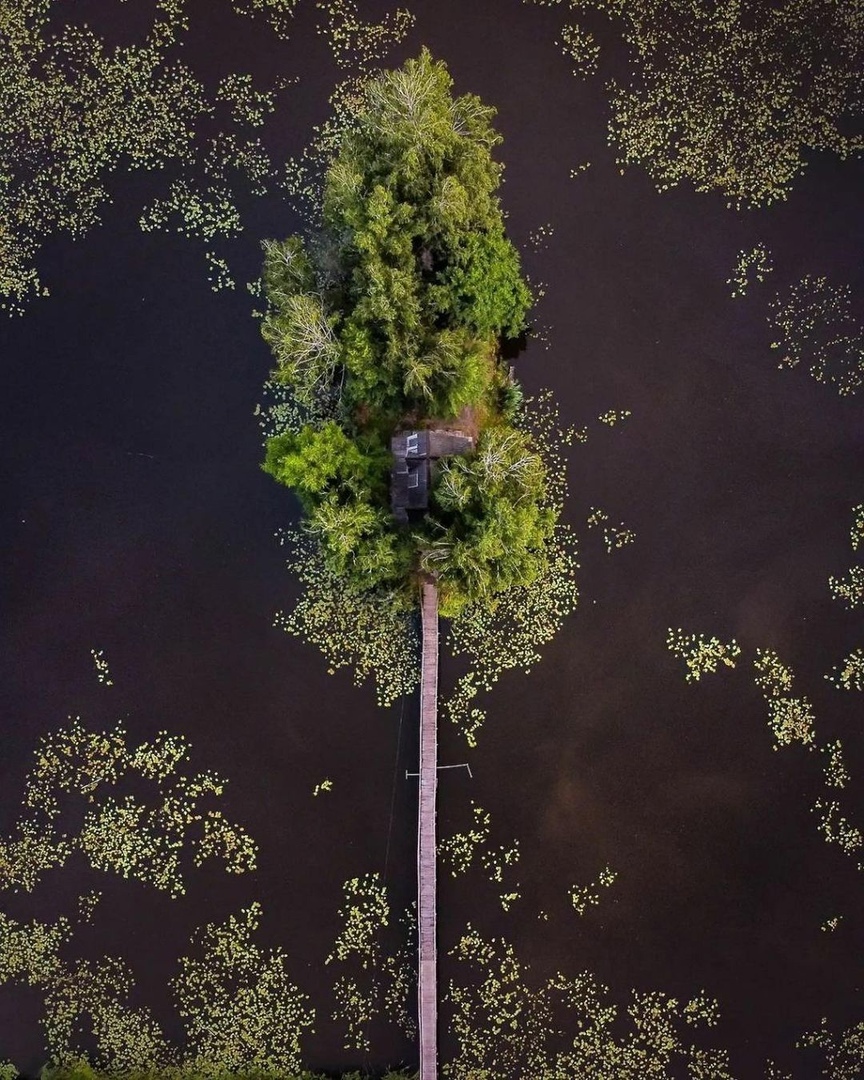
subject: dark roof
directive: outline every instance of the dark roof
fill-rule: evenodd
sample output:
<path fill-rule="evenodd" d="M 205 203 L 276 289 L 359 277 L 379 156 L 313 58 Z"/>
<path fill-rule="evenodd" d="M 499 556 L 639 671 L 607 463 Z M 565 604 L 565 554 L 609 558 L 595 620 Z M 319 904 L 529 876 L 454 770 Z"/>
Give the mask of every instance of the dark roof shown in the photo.
<path fill-rule="evenodd" d="M 473 441 L 471 437 L 458 432 L 420 430 L 400 432 L 391 437 L 392 462 L 391 475 L 391 506 L 398 521 L 408 523 L 410 511 L 424 511 L 428 506 L 432 462 L 441 457 L 469 452 L 473 447 Z"/>
<path fill-rule="evenodd" d="M 391 474 L 391 505 L 394 511 L 402 510 L 424 510 L 428 507 L 429 485 L 429 462 L 427 458 L 414 459 L 394 458 Z"/>

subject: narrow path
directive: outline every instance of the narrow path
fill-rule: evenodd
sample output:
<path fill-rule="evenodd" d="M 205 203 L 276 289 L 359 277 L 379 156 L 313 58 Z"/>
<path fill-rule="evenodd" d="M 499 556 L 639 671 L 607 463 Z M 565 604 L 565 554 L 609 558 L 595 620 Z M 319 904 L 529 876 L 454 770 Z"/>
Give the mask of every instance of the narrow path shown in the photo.
<path fill-rule="evenodd" d="M 422 588 L 422 650 L 418 838 L 418 929 L 419 951 L 418 988 L 418 1012 L 420 1052 L 420 1080 L 437 1080 L 437 956 L 436 933 L 436 802 L 437 780 L 437 702 L 439 645 L 438 638 L 438 602 L 437 585 L 427 581 Z"/>

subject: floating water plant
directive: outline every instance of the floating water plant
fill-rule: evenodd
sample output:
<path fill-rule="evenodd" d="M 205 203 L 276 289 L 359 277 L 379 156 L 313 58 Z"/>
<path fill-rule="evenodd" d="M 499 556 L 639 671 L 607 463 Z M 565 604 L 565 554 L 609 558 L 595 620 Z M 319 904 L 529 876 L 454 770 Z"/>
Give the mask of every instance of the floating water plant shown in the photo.
<path fill-rule="evenodd" d="M 109 731 L 90 731 L 76 717 L 70 725 L 43 738 L 25 786 L 24 813 L 12 836 L 0 839 L 0 887 L 33 890 L 46 870 L 63 865 L 74 850 L 82 852 L 95 869 L 146 882 L 176 897 L 185 891 L 186 855 L 195 867 L 210 859 L 218 860 L 229 873 L 244 873 L 255 868 L 258 847 L 243 828 L 230 822 L 213 804 L 223 793 L 226 781 L 211 772 L 187 775 L 179 769 L 190 753 L 186 740 L 161 732 L 153 741 L 131 746 L 121 725 Z M 70 795 L 79 797 L 84 808 L 78 832 L 72 835 L 60 831 L 61 800 Z M 119 784 L 135 784 L 135 794 L 112 794 Z M 139 793 L 142 780 L 150 790 L 145 798 Z"/>
<path fill-rule="evenodd" d="M 826 6 L 819 0 L 794 0 L 779 6 L 736 0 L 696 5 L 687 0 L 571 0 L 570 9 L 608 14 L 631 51 L 629 77 L 608 82 L 610 109 L 609 142 L 617 148 L 619 166 L 642 165 L 661 192 L 687 181 L 699 192 L 719 192 L 735 207 L 766 206 L 786 198 L 812 151 L 828 151 L 844 158 L 860 153 L 864 142 L 854 123 L 862 108 L 861 66 L 864 59 L 864 29 L 859 2 Z M 575 45 L 578 76 L 591 73 L 596 58 L 591 41 L 576 23 L 567 23 L 560 41 Z"/>
<path fill-rule="evenodd" d="M 591 166 L 591 162 L 584 162 L 569 170 L 569 177 L 572 179 L 576 179 L 588 170 Z"/>
<path fill-rule="evenodd" d="M 824 676 L 838 688 L 860 691 L 864 690 L 864 649 L 858 648 L 850 653 L 832 673 Z"/>
<path fill-rule="evenodd" d="M 371 873 L 346 881 L 343 889 L 346 901 L 338 913 L 343 925 L 324 964 L 337 963 L 341 969 L 347 965 L 348 970 L 336 978 L 333 990 L 336 1003 L 334 1018 L 344 1024 L 346 1049 L 370 1050 L 369 1027 L 371 1021 L 382 1014 L 412 1038 L 416 1030 L 409 1000 L 416 981 L 412 961 L 415 953 L 410 943 L 416 936 L 416 918 L 411 911 L 401 920 L 407 939 L 393 954 L 385 951 L 382 933 L 391 920 L 387 891 L 378 873 Z"/>
<path fill-rule="evenodd" d="M 283 949 L 263 949 L 252 940 L 259 927 L 262 909 L 256 902 L 223 922 L 209 924 L 193 936 L 193 952 L 180 959 L 180 973 L 171 984 L 186 1029 L 189 1059 L 194 1062 L 211 1062 L 224 1072 L 290 1072 L 301 1069 L 301 1045 L 305 1034 L 313 1029 L 315 1014 L 306 997 L 288 976 L 287 957 Z"/>
<path fill-rule="evenodd" d="M 631 409 L 611 409 L 599 415 L 598 420 L 610 427 L 614 427 L 615 425 L 620 423 L 632 415 Z"/>
<path fill-rule="evenodd" d="M 704 674 L 717 672 L 719 663 L 730 668 L 735 668 L 735 662 L 741 651 L 740 647 L 734 639 L 727 643 L 723 643 L 716 637 L 709 638 L 700 634 L 685 634 L 683 630 L 668 628 L 666 641 L 667 647 L 675 656 L 684 661 L 687 669 L 686 680 L 690 682 L 699 681 Z"/>
<path fill-rule="evenodd" d="M 781 352 L 778 368 L 794 368 L 803 362 L 815 381 L 833 386 L 841 397 L 856 394 L 864 381 L 864 327 L 853 309 L 851 289 L 845 285 L 832 285 L 827 278 L 807 275 L 773 299 L 768 322 L 775 338 L 770 347 Z"/>
<path fill-rule="evenodd" d="M 442 863 L 450 865 L 451 877 L 464 875 L 478 860 L 490 882 L 503 887 L 505 871 L 519 862 L 521 854 L 519 842 L 516 838 L 510 846 L 490 847 L 491 814 L 475 804 L 472 799 L 472 824 L 466 831 L 457 833 L 440 841 L 438 845 L 438 857 Z M 499 900 L 504 910 L 508 911 L 520 894 L 518 890 L 508 892 L 499 892 Z"/>
<path fill-rule="evenodd" d="M 596 881 L 584 886 L 573 885 L 567 892 L 573 907 L 580 916 L 584 915 L 589 906 L 596 906 L 600 904 L 601 898 L 601 889 L 607 889 L 613 885 L 617 877 L 617 873 L 607 866 L 600 871 Z"/>
<path fill-rule="evenodd" d="M 529 968 L 518 960 L 514 947 L 504 940 L 487 940 L 469 924 L 450 955 L 467 969 L 451 982 L 447 997 L 453 1009 L 452 1032 L 457 1041 L 457 1055 L 442 1067 L 443 1074 L 456 1080 L 481 1076 L 489 1080 L 504 1080 L 529 1076 L 534 1080 L 590 1080 L 617 1080 L 624 1075 L 670 1077 L 683 1070 L 693 1077 L 732 1080 L 726 1051 L 694 1045 L 694 1028 L 713 1028 L 720 1018 L 717 1003 L 702 991 L 685 1003 L 664 993 L 633 993 L 625 1011 L 610 1001 L 608 988 L 587 971 L 573 978 L 559 973 L 544 981 L 532 979 Z"/>
<path fill-rule="evenodd" d="M 814 742 L 814 716 L 812 707 L 807 697 L 795 698 L 789 696 L 794 680 L 791 669 L 782 664 L 777 653 L 770 650 L 757 650 L 754 666 L 756 673 L 755 682 L 760 689 L 769 709 L 768 722 L 776 741 L 773 749 L 796 742 L 811 746 Z"/>
<path fill-rule="evenodd" d="M 114 684 L 111 678 L 108 663 L 104 656 L 104 651 L 92 649 L 90 651 L 93 659 L 98 681 L 103 685 L 110 686 Z"/>
<path fill-rule="evenodd" d="M 828 757 L 824 765 L 824 774 L 826 786 L 844 788 L 849 781 L 850 777 L 844 760 L 842 744 L 839 739 L 821 746 L 821 752 Z"/>
<path fill-rule="evenodd" d="M 600 47 L 591 33 L 579 25 L 567 24 L 562 28 L 560 40 L 555 43 L 560 46 L 562 53 L 572 61 L 574 76 L 585 78 L 591 76 L 596 73 L 600 54 Z"/>
<path fill-rule="evenodd" d="M 550 223 L 544 223 L 529 233 L 528 238 L 528 246 L 535 251 L 541 250 L 547 247 L 549 242 L 554 234 L 554 226 Z"/>
<path fill-rule="evenodd" d="M 753 283 L 762 283 L 768 274 L 773 271 L 773 265 L 770 253 L 762 242 L 758 242 L 752 249 L 743 249 L 739 251 L 731 277 L 725 283 L 732 286 L 731 293 L 732 298 L 745 296 Z"/>

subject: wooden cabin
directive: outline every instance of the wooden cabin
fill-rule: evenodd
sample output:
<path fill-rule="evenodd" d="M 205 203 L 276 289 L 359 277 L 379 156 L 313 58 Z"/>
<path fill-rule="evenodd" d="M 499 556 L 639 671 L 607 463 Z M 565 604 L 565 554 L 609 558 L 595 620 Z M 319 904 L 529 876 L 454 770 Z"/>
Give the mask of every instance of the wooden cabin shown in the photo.
<path fill-rule="evenodd" d="M 391 471 L 391 507 L 398 522 L 406 524 L 424 514 L 428 506 L 434 462 L 443 457 L 468 453 L 473 449 L 474 440 L 464 433 L 444 430 L 424 430 L 401 431 L 391 437 L 392 466 Z"/>

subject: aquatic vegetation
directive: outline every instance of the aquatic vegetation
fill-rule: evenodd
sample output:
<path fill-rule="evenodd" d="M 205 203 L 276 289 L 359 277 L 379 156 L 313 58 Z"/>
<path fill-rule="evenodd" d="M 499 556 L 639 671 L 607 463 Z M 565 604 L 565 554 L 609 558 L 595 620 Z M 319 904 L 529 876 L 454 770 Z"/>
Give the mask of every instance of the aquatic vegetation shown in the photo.
<path fill-rule="evenodd" d="M 330 779 L 325 779 L 314 786 L 313 793 L 313 797 L 317 797 L 321 793 L 330 793 L 333 789 L 333 781 Z"/>
<path fill-rule="evenodd" d="M 864 1022 L 856 1023 L 837 1035 L 829 1031 L 827 1019 L 823 1019 L 819 1030 L 806 1033 L 799 1041 L 799 1046 L 820 1048 L 824 1056 L 824 1068 L 821 1075 L 828 1080 L 857 1080 L 864 1072 Z"/>
<path fill-rule="evenodd" d="M 777 6 L 750 0 L 691 1 L 687 0 L 573 0 L 570 7 L 583 12 L 599 11 L 614 19 L 631 51 L 630 81 L 611 80 L 608 85 L 610 103 L 609 140 L 617 149 L 619 166 L 642 165 L 661 192 L 688 180 L 698 192 L 718 191 L 737 207 L 764 206 L 786 198 L 812 151 L 829 151 L 844 159 L 861 151 L 864 141 L 854 125 L 864 109 L 864 94 L 859 76 L 864 56 L 864 23 L 859 2 L 825 5 L 819 0 L 788 0 Z"/>
<path fill-rule="evenodd" d="M 326 37 L 338 66 L 344 68 L 354 64 L 362 70 L 368 70 L 385 56 L 389 50 L 402 43 L 415 22 L 415 16 L 406 9 L 398 7 L 395 12 L 385 14 L 379 22 L 365 21 L 359 17 L 357 0 L 316 0 L 316 7 L 326 15 L 326 22 L 318 27 L 318 33 Z"/>
<path fill-rule="evenodd" d="M 189 237 L 198 237 L 208 242 L 219 236 L 227 238 L 239 233 L 242 229 L 239 213 L 228 190 L 219 186 L 209 186 L 203 191 L 193 187 L 185 178 L 172 182 L 167 197 L 156 200 L 145 210 L 138 222 L 143 232 L 158 230 L 178 232 Z"/>
<path fill-rule="evenodd" d="M 63 866 L 74 847 L 64 836 L 48 832 L 40 822 L 26 819 L 17 823 L 15 835 L 0 839 L 0 887 L 32 891 L 45 872 L 56 866 Z"/>
<path fill-rule="evenodd" d="M 180 958 L 180 973 L 171 983 L 188 1039 L 187 1059 L 192 1063 L 218 1063 L 221 1071 L 295 1071 L 301 1067 L 301 1043 L 305 1032 L 313 1028 L 315 1014 L 304 995 L 288 977 L 286 953 L 280 948 L 266 951 L 252 941 L 260 923 L 261 906 L 255 902 L 223 923 L 213 923 L 196 932 L 192 940 L 194 953 Z"/>
<path fill-rule="evenodd" d="M 548 247 L 548 243 L 554 235 L 554 226 L 550 223 L 545 223 L 528 233 L 528 246 L 533 250 L 538 251 Z"/>
<path fill-rule="evenodd" d="M 814 716 L 811 704 L 807 698 L 793 698 L 787 695 L 793 686 L 793 675 L 791 669 L 782 664 L 777 653 L 772 650 L 758 650 L 754 666 L 756 673 L 755 681 L 769 708 L 768 722 L 776 740 L 774 750 L 797 741 L 807 745 L 814 744 Z"/>
<path fill-rule="evenodd" d="M 111 678 L 108 663 L 104 656 L 104 651 L 92 649 L 90 651 L 93 659 L 98 681 L 103 685 L 110 686 L 114 684 Z"/>
<path fill-rule="evenodd" d="M 597 70 L 600 53 L 600 47 L 591 33 L 578 25 L 568 24 L 562 28 L 560 41 L 556 42 L 564 55 L 568 57 L 573 63 L 573 76 L 585 78 L 594 75 Z"/>
<path fill-rule="evenodd" d="M 119 167 L 150 170 L 190 159 L 197 124 L 210 110 L 202 85 L 185 65 L 168 57 L 186 23 L 183 0 L 158 0 L 145 44 L 110 51 L 86 25 L 67 24 L 54 33 L 48 24 L 52 5 L 41 0 L 13 0 L 4 19 L 4 47 L 0 54 L 0 79 L 3 107 L 0 111 L 0 171 L 5 181 L 0 191 L 0 217 L 5 223 L 0 246 L 0 306 L 12 313 L 22 313 L 29 299 L 46 292 L 34 263 L 39 250 L 46 238 L 60 232 L 79 238 L 98 222 L 101 207 L 109 200 L 108 175 Z"/>
<path fill-rule="evenodd" d="M 457 1056 L 442 1065 L 441 1073 L 456 1080 L 482 1076 L 486 1080 L 509 1080 L 516 1076 L 544 1080 L 617 1080 L 626 1075 L 670 1080 L 685 1068 L 692 1077 L 732 1080 L 726 1051 L 694 1046 L 691 1028 L 716 1026 L 719 1014 L 717 1003 L 702 992 L 686 1003 L 661 993 L 633 993 L 625 1014 L 610 1000 L 608 988 L 587 972 L 571 978 L 560 973 L 533 985 L 528 967 L 520 962 L 512 945 L 503 940 L 485 940 L 470 924 L 450 954 L 467 967 L 466 982 L 451 980 L 446 999 L 452 1007 L 451 1029 L 458 1043 Z"/>
<path fill-rule="evenodd" d="M 703 674 L 716 672 L 720 663 L 730 668 L 734 668 L 736 659 L 741 653 L 740 645 L 733 639 L 725 644 L 715 637 L 708 638 L 700 634 L 686 634 L 680 629 L 668 628 L 666 641 L 667 648 L 680 659 L 684 660 L 687 668 L 686 681 L 690 682 L 699 681 Z"/>
<path fill-rule="evenodd" d="M 212 291 L 217 292 L 223 289 L 236 289 L 236 283 L 231 275 L 230 268 L 225 260 L 210 251 L 205 251 L 205 258 L 209 267 L 208 280 L 211 284 Z"/>
<path fill-rule="evenodd" d="M 274 90 L 265 90 L 255 89 L 253 76 L 249 74 L 232 73 L 219 82 L 216 92 L 216 100 L 227 102 L 231 110 L 231 118 L 237 125 L 246 125 L 259 128 L 276 109 L 276 95 Z M 281 89 L 284 83 L 279 83 L 277 88 Z"/>
<path fill-rule="evenodd" d="M 829 742 L 820 748 L 821 752 L 827 755 L 828 759 L 824 766 L 824 775 L 826 785 L 840 788 L 844 788 L 850 779 L 843 755 L 842 742 L 838 739 L 833 742 Z"/>
<path fill-rule="evenodd" d="M 232 0 L 233 9 L 238 14 L 250 17 L 260 17 L 266 20 L 275 34 L 281 38 L 288 38 L 292 19 L 299 0 Z"/>
<path fill-rule="evenodd" d="M 490 881 L 499 884 L 503 883 L 503 875 L 506 868 L 515 865 L 520 859 L 520 847 L 517 838 L 510 847 L 500 846 L 493 850 L 481 852 L 481 862 L 488 875 Z M 514 896 L 519 894 L 509 894 Z"/>
<path fill-rule="evenodd" d="M 633 414 L 629 409 L 611 409 L 599 415 L 598 420 L 610 427 L 614 427 L 617 424 L 622 422 Z"/>
<path fill-rule="evenodd" d="M 739 251 L 734 269 L 731 276 L 725 283 L 732 286 L 731 294 L 733 298 L 745 296 L 750 286 L 755 283 L 762 283 L 768 274 L 773 271 L 773 264 L 771 256 L 763 242 L 759 242 L 751 250 L 743 249 Z"/>
<path fill-rule="evenodd" d="M 377 951 L 377 931 L 389 923 L 389 909 L 385 888 L 378 873 L 371 873 L 359 878 L 354 878 L 345 883 L 346 906 L 338 912 L 345 924 L 334 944 L 333 952 L 326 958 L 325 963 L 329 964 L 335 959 L 344 961 L 354 954 L 358 957 L 363 968 L 369 967 Z"/>
<path fill-rule="evenodd" d="M 475 804 L 472 799 L 472 825 L 464 832 L 458 833 L 439 841 L 437 854 L 441 863 L 450 865 L 451 876 L 455 878 L 466 873 L 475 862 L 475 855 L 491 884 L 503 885 L 505 870 L 519 862 L 521 853 L 518 838 L 509 847 L 502 845 L 494 848 L 489 845 L 490 837 L 491 814 Z M 508 911 L 520 894 L 518 890 L 499 892 L 499 900 L 504 910 Z"/>
<path fill-rule="evenodd" d="M 189 746 L 184 739 L 161 732 L 154 741 L 131 746 L 121 725 L 107 732 L 88 731 L 76 717 L 69 726 L 44 737 L 35 755 L 37 762 L 27 778 L 23 803 L 24 813 L 12 836 L 0 839 L 0 887 L 33 890 L 46 870 L 63 865 L 74 850 L 84 853 L 93 868 L 146 882 L 177 897 L 185 891 L 184 854 L 188 852 L 195 867 L 210 859 L 218 859 L 228 873 L 244 873 L 254 868 L 258 849 L 248 833 L 207 803 L 223 794 L 226 781 L 211 772 L 185 775 L 178 768 L 189 756 Z M 61 800 L 70 795 L 83 799 L 85 808 L 77 834 L 60 833 Z M 122 783 L 134 785 L 136 791 L 117 798 L 108 792 Z M 152 785 L 145 800 L 140 797 L 142 780 Z"/>
<path fill-rule="evenodd" d="M 790 668 L 782 664 L 777 653 L 772 650 L 757 650 L 757 660 L 755 665 L 757 673 L 755 681 L 765 697 L 775 697 L 789 692 L 793 688 L 794 676 Z"/>
<path fill-rule="evenodd" d="M 439 841 L 437 850 L 438 858 L 444 863 L 450 862 L 451 868 L 451 876 L 456 877 L 467 872 L 471 865 L 478 848 L 488 841 L 490 831 L 491 815 L 472 801 L 473 825 L 466 831 Z"/>
<path fill-rule="evenodd" d="M 193 954 L 180 959 L 180 973 L 170 984 L 188 1037 L 183 1051 L 170 1045 L 149 1010 L 131 1004 L 135 983 L 131 969 L 124 961 L 107 955 L 96 960 L 65 959 L 75 932 L 65 916 L 52 923 L 19 923 L 0 912 L 0 982 L 25 983 L 43 995 L 42 1024 L 53 1064 L 70 1067 L 84 1058 L 84 1046 L 80 1041 L 85 1017 L 90 1021 L 96 1058 L 111 1073 L 162 1070 L 201 1075 L 239 1071 L 290 1072 L 300 1068 L 300 1041 L 315 1019 L 305 996 L 288 980 L 283 950 L 263 950 L 251 940 L 259 924 L 260 906 L 255 903 L 223 924 L 209 924 L 192 937 Z"/>
<path fill-rule="evenodd" d="M 401 597 L 384 591 L 357 593 L 347 588 L 344 581 L 328 569 L 317 545 L 297 531 L 283 530 L 279 541 L 289 546 L 288 566 L 303 586 L 300 597 L 291 612 L 275 614 L 274 625 L 320 649 L 331 673 L 344 667 L 352 668 L 357 686 L 372 676 L 379 705 L 386 706 L 411 692 L 419 683 L 419 628 L 417 618 L 407 610 Z"/>
<path fill-rule="evenodd" d="M 0 912 L 0 979 L 4 982 L 17 979 L 25 980 L 32 986 L 51 979 L 59 969 L 60 963 L 58 956 L 59 949 L 71 936 L 72 930 L 69 920 L 62 916 L 53 924 L 45 924 L 34 920 L 27 924 L 20 923 Z"/>
<path fill-rule="evenodd" d="M 829 576 L 829 587 L 833 599 L 841 601 L 846 607 L 851 609 L 864 605 L 864 567 L 856 566 L 851 568 L 844 577 Z"/>
<path fill-rule="evenodd" d="M 3 108 L 0 120 L 0 172 L 8 179 L 0 193 L 0 216 L 8 223 L 0 239 L 0 309 L 20 315 L 35 296 L 48 295 L 35 263 L 45 239 L 58 233 L 80 238 L 99 223 L 102 207 L 111 201 L 109 176 L 119 170 L 175 171 L 167 192 L 154 197 L 139 216 L 141 229 L 176 232 L 206 243 L 237 236 L 243 228 L 238 203 L 241 194 L 266 195 L 280 178 L 261 140 L 255 134 L 276 111 L 278 94 L 295 80 L 280 77 L 270 87 L 258 87 L 250 73 L 231 72 L 220 81 L 213 95 L 178 56 L 189 27 L 186 0 L 159 0 L 144 42 L 112 50 L 85 24 L 70 24 L 52 30 L 55 1 L 14 0 L 4 23 L 4 48 L 0 62 Z M 355 63 L 364 71 L 409 32 L 414 17 L 402 9 L 378 22 L 362 21 L 353 0 L 318 0 L 324 20 L 319 28 L 342 68 Z M 297 0 L 232 0 L 237 15 L 264 17 L 278 36 L 287 37 Z M 208 278 L 214 291 L 235 287 L 222 253 L 207 251 Z"/>
<path fill-rule="evenodd" d="M 809 701 L 805 698 L 790 698 L 774 696 L 767 698 L 769 708 L 769 725 L 774 733 L 776 741 L 775 748 L 797 741 L 807 744 L 813 742 L 813 725 L 814 717 Z"/>
<path fill-rule="evenodd" d="M 480 689 L 490 691 L 505 671 L 519 669 L 526 673 L 541 659 L 541 648 L 556 636 L 566 618 L 575 609 L 579 594 L 575 575 L 579 568 L 576 537 L 568 527 L 559 524 L 547 549 L 547 562 L 540 575 L 530 585 L 517 587 L 502 594 L 493 611 L 477 605 L 466 609 L 451 623 L 446 643 L 454 654 L 468 656 L 470 671 L 458 681 L 454 691 L 443 702 L 442 711 L 461 731 L 470 746 L 476 746 L 476 734 L 485 719 L 485 711 L 472 703 Z"/>
<path fill-rule="evenodd" d="M 75 958 L 74 939 L 79 926 L 93 922 L 102 898 L 97 889 L 79 896 L 74 917 L 60 915 L 54 922 L 20 921 L 0 912 L 0 983 L 22 983 L 37 991 L 43 1002 L 41 1022 L 53 1065 L 72 1068 L 88 1052 L 112 1074 L 169 1070 L 207 1075 L 232 1071 L 286 1072 L 300 1069 L 300 1040 L 315 1018 L 304 996 L 288 978 L 284 951 L 260 949 L 252 940 L 260 922 L 261 906 L 255 903 L 224 923 L 208 925 L 193 935 L 191 954 L 180 959 L 180 972 L 171 985 L 188 1036 L 182 1050 L 170 1045 L 148 1009 L 133 1004 L 135 979 L 129 965 L 118 957 Z M 61 864 L 76 848 L 89 857 L 93 869 L 108 869 L 177 895 L 185 891 L 185 870 L 180 857 L 188 850 L 195 866 L 214 856 L 231 872 L 253 869 L 256 846 L 246 833 L 200 803 L 204 797 L 221 794 L 225 782 L 211 773 L 185 774 L 180 768 L 190 755 L 186 739 L 161 733 L 149 743 L 131 744 L 121 726 L 108 731 L 89 731 L 77 720 L 42 739 L 25 785 L 24 814 L 16 840 L 0 843 L 0 888 L 35 888 L 44 870 Z M 117 799 L 104 793 L 131 784 L 137 795 Z M 155 799 L 135 801 L 148 786 L 155 789 Z M 83 817 L 70 798 L 84 798 Z M 78 818 L 80 829 L 68 830 Z"/>
<path fill-rule="evenodd" d="M 850 540 L 853 551 L 857 551 L 860 547 L 864 547 L 864 504 L 859 504 L 853 508 L 853 521 L 850 530 Z"/>
<path fill-rule="evenodd" d="M 832 673 L 824 676 L 838 688 L 860 691 L 864 690 L 864 649 L 858 648 L 851 653 L 834 669 Z"/>
<path fill-rule="evenodd" d="M 818 382 L 833 386 L 841 396 L 854 395 L 864 382 L 864 327 L 853 311 L 851 289 L 847 285 L 833 286 L 827 278 L 806 275 L 783 293 L 778 293 L 773 300 L 768 321 L 775 338 L 770 347 L 783 353 L 777 368 L 794 368 L 804 361 L 811 376 Z"/>
<path fill-rule="evenodd" d="M 600 872 L 596 880 L 584 886 L 573 885 L 569 888 L 568 893 L 572 906 L 580 916 L 584 915 L 588 907 L 599 905 L 601 898 L 600 890 L 611 887 L 618 875 L 607 865 Z"/>
<path fill-rule="evenodd" d="M 132 1069 L 167 1063 L 172 1058 L 161 1032 L 147 1010 L 130 1007 L 127 1002 L 133 983 L 128 966 L 117 958 L 105 957 L 94 962 L 77 960 L 65 961 L 60 954 L 74 936 L 71 924 L 63 915 L 53 923 L 20 923 L 0 912 L 0 982 L 24 983 L 40 992 L 44 1003 L 42 1022 L 48 1048 L 55 1063 L 70 1063 L 83 1057 L 83 1049 L 77 1042 L 80 1019 L 88 1015 L 99 1054 L 119 1067 Z"/>
<path fill-rule="evenodd" d="M 846 855 L 853 855 L 860 851 L 864 843 L 864 835 L 861 830 L 840 813 L 840 805 L 836 800 L 826 801 L 818 798 L 812 810 L 820 816 L 818 827 L 827 843 L 838 845 Z M 864 868 L 859 862 L 858 869 Z"/>
<path fill-rule="evenodd" d="M 78 906 L 77 921 L 81 923 L 91 923 L 95 914 L 102 896 L 101 892 L 93 890 L 78 898 Z"/>
<path fill-rule="evenodd" d="M 370 1047 L 368 1027 L 371 1021 L 382 1013 L 412 1038 L 416 1027 L 409 1003 L 412 991 L 417 985 L 413 965 L 415 951 L 410 943 L 416 936 L 416 916 L 410 910 L 402 920 L 406 939 L 393 955 L 384 952 L 382 932 L 390 923 L 390 909 L 386 888 L 377 872 L 348 880 L 344 885 L 345 903 L 338 913 L 343 925 L 324 964 L 349 964 L 355 971 L 338 976 L 333 987 L 337 1005 L 333 1017 L 345 1024 L 345 1048 L 369 1051 Z"/>
<path fill-rule="evenodd" d="M 243 229 L 236 201 L 240 188 L 264 195 L 277 175 L 260 140 L 249 136 L 275 108 L 276 93 L 289 83 L 281 79 L 269 90 L 254 88 L 251 74 L 231 74 L 220 81 L 212 100 L 191 70 L 174 55 L 189 27 L 185 0 L 159 0 L 144 43 L 111 50 L 87 25 L 67 24 L 56 32 L 51 29 L 53 3 L 15 0 L 4 30 L 8 38 L 0 64 L 4 108 L 0 128 L 0 170 L 9 178 L 0 197 L 0 215 L 9 223 L 0 248 L 0 302 L 11 313 L 22 313 L 30 297 L 46 292 L 34 264 L 44 240 L 58 233 L 80 238 L 100 222 L 102 207 L 111 201 L 108 179 L 118 169 L 158 172 L 172 166 L 175 173 L 166 194 L 155 195 L 139 216 L 143 231 L 172 231 L 207 242 L 235 236 Z M 213 289 L 233 287 L 223 256 L 207 252 Z"/>
<path fill-rule="evenodd" d="M 584 162 L 574 168 L 571 168 L 569 172 L 569 177 L 572 179 L 576 179 L 589 169 L 591 166 L 591 162 Z"/>
<path fill-rule="evenodd" d="M 635 532 L 621 523 L 617 527 L 606 524 L 609 520 L 609 515 L 601 508 L 592 507 L 587 519 L 588 529 L 603 526 L 603 540 L 608 554 L 622 548 L 635 541 Z"/>
<path fill-rule="evenodd" d="M 774 650 L 757 650 L 754 666 L 756 673 L 755 682 L 768 706 L 768 722 L 775 738 L 774 750 L 798 742 L 826 757 L 823 766 L 823 780 L 827 788 L 846 788 L 850 780 L 843 753 L 843 747 L 840 739 L 820 744 L 815 739 L 815 718 L 812 706 L 807 698 L 793 698 L 789 696 L 795 679 L 792 670 L 781 662 Z M 827 843 L 836 844 L 847 856 L 855 855 L 864 845 L 864 833 L 844 816 L 838 800 L 818 798 L 810 811 L 819 816 L 818 828 Z M 864 869 L 864 862 L 858 862 L 858 869 Z"/>
<path fill-rule="evenodd" d="M 611 527 L 604 529 L 604 542 L 608 554 L 627 546 L 635 541 L 635 532 L 622 523 L 617 527 Z"/>
<path fill-rule="evenodd" d="M 843 919 L 843 916 L 832 916 L 820 925 L 820 930 L 827 933 L 836 931 Z"/>

